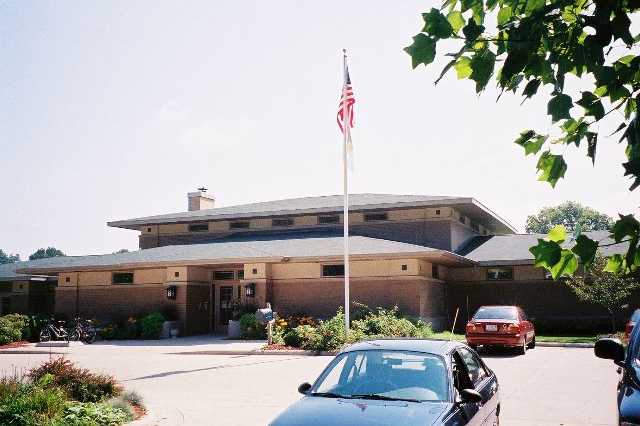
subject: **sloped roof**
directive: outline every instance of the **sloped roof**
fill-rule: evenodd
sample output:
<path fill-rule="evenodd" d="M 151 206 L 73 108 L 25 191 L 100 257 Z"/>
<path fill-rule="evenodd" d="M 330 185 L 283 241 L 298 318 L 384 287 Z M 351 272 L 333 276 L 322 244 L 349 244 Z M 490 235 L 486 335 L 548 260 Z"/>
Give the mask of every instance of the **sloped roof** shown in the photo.
<path fill-rule="evenodd" d="M 343 208 L 343 195 L 338 195 L 295 198 L 192 211 L 142 217 L 108 222 L 108 226 L 132 229 L 151 224 L 192 222 L 207 220 L 236 219 L 259 217 L 268 217 L 298 214 L 312 214 L 341 212 Z M 430 206 L 458 205 L 465 214 L 472 216 L 481 217 L 499 232 L 509 233 L 514 232 L 514 227 L 473 198 L 467 197 L 415 195 L 379 194 L 363 193 L 363 194 L 349 194 L 349 206 L 351 211 L 375 210 L 385 208 L 400 208 Z"/>
<path fill-rule="evenodd" d="M 124 253 L 83 256 L 67 256 L 39 260 L 37 264 L 18 269 L 22 272 L 51 271 L 86 269 L 112 269 L 141 266 L 152 264 L 208 264 L 239 263 L 255 261 L 273 261 L 281 262 L 285 258 L 327 258 L 343 256 L 343 240 L 341 236 L 330 235 L 322 236 L 314 234 L 308 237 L 293 236 L 285 237 L 279 236 L 245 239 L 241 238 L 220 240 L 213 243 L 166 246 Z M 380 239 L 357 236 L 349 236 L 350 252 L 351 256 L 381 256 L 388 255 L 393 257 L 404 254 L 425 257 L 431 254 L 445 257 L 451 262 L 472 263 L 467 260 L 452 253 L 422 246 Z"/>
<path fill-rule="evenodd" d="M 528 264 L 533 263 L 534 258 L 528 248 L 537 245 L 537 240 L 547 236 L 543 234 L 512 234 L 510 235 L 501 235 L 476 237 L 471 240 L 462 248 L 456 252 L 458 254 L 476 262 L 487 265 Z M 601 244 L 609 244 L 615 242 L 609 237 L 610 233 L 607 231 L 592 231 L 583 233 Z M 625 253 L 627 249 L 627 244 L 617 244 L 615 245 L 601 247 L 600 251 L 605 256 L 610 256 L 617 253 Z M 565 246 L 570 246 L 573 242 L 570 240 L 564 243 Z"/>
<path fill-rule="evenodd" d="M 12 281 L 23 280 L 29 280 L 34 277 L 41 278 L 51 278 L 46 276 L 38 275 L 34 275 L 19 273 L 16 272 L 17 269 L 22 268 L 26 268 L 30 263 L 33 264 L 37 261 L 23 261 L 21 262 L 10 263 L 4 264 L 0 264 L 0 282 Z"/>

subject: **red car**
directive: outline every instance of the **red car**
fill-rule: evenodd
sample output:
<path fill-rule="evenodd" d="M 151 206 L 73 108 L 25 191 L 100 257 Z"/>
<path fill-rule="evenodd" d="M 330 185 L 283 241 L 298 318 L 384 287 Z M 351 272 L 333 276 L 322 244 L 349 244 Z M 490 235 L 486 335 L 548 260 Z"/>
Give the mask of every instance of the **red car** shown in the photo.
<path fill-rule="evenodd" d="M 627 341 L 635 325 L 639 320 L 640 322 L 640 309 L 636 309 L 629 320 L 626 324 L 625 329 L 625 337 Z"/>
<path fill-rule="evenodd" d="M 533 324 L 528 320 L 524 312 L 520 307 L 514 306 L 482 306 L 477 311 L 470 321 L 466 324 L 466 340 L 468 345 L 475 349 L 480 345 L 487 346 L 492 346 L 511 347 L 519 349 L 521 354 L 525 354 L 528 348 L 535 348 L 535 332 Z"/>

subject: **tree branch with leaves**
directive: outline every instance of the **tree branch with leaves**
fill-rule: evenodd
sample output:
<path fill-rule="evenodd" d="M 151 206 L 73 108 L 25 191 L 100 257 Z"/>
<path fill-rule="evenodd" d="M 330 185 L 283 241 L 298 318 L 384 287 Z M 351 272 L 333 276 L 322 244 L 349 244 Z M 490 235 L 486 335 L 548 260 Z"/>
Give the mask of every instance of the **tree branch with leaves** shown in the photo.
<path fill-rule="evenodd" d="M 405 50 L 411 56 L 413 68 L 435 61 L 438 41 L 449 40 L 459 43 L 459 49 L 445 55 L 451 58 L 436 81 L 440 81 L 447 72 L 454 69 L 459 79 L 469 79 L 474 82 L 477 93 L 483 92 L 494 74 L 501 93 L 510 92 L 521 95 L 524 101 L 535 96 L 549 96 L 547 111 L 560 137 L 555 137 L 532 130 L 523 130 L 514 142 L 523 147 L 525 155 L 537 156 L 538 179 L 547 182 L 554 188 L 569 168 L 564 157 L 564 148 L 586 146 L 586 154 L 595 164 L 599 135 L 598 124 L 606 117 L 617 121 L 616 132 L 622 135 L 618 141 L 626 143 L 626 161 L 622 165 L 623 174 L 631 179 L 631 192 L 640 185 L 640 120 L 637 113 L 640 100 L 640 58 L 637 54 L 640 36 L 631 34 L 631 18 L 640 10 L 640 0 L 444 0 L 441 9 L 433 9 L 423 14 L 424 26 Z M 640 224 L 633 215 L 620 215 L 613 227 L 612 235 L 617 243 L 625 241 L 629 244 L 627 254 L 613 256 L 608 261 L 607 270 L 618 273 L 633 272 L 640 266 Z M 547 241 L 547 250 L 543 254 L 547 269 L 560 268 L 560 276 L 574 273 L 561 265 L 581 262 L 587 266 L 594 262 L 599 243 L 583 235 L 576 235 L 574 247 L 567 252 L 551 239 Z M 572 90 L 565 86 L 566 77 L 571 75 L 591 84 L 591 90 Z M 494 32 L 487 32 L 488 16 L 495 17 Z M 539 89 L 545 86 L 553 88 L 550 95 L 539 94 Z"/>

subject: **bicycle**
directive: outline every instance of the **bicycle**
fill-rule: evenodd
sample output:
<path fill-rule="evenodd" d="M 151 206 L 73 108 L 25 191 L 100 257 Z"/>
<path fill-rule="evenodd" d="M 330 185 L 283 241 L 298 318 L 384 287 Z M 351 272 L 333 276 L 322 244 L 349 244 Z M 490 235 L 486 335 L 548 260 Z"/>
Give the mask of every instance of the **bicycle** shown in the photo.
<path fill-rule="evenodd" d="M 40 332 L 39 336 L 40 342 L 47 342 L 53 340 L 63 340 L 69 343 L 69 335 L 68 331 L 64 328 L 65 321 L 55 321 L 58 325 L 54 325 L 54 320 L 49 320 L 47 324 Z"/>
<path fill-rule="evenodd" d="M 90 320 L 85 320 L 80 317 L 76 317 L 74 320 L 75 325 L 70 329 L 69 334 L 69 339 L 73 341 L 81 341 L 85 343 L 90 344 L 94 342 L 96 338 L 96 332 Z"/>

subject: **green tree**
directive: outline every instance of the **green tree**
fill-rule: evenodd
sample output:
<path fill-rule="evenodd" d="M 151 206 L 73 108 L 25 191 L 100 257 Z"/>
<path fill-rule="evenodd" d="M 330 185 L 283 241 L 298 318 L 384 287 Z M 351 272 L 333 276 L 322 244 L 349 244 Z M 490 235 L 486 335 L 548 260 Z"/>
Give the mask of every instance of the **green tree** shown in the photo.
<path fill-rule="evenodd" d="M 611 320 L 612 332 L 616 331 L 615 315 L 629 297 L 634 289 L 640 287 L 640 283 L 631 277 L 605 271 L 607 260 L 598 254 L 589 268 L 586 269 L 584 273 L 575 275 L 566 280 L 567 284 L 580 300 L 599 305 L 606 309 L 609 314 Z"/>
<path fill-rule="evenodd" d="M 575 202 L 568 201 L 555 207 L 544 207 L 535 215 L 531 215 L 527 217 L 525 229 L 529 233 L 536 233 L 547 234 L 555 225 L 563 225 L 568 231 L 575 232 L 579 230 L 584 231 L 611 230 L 614 222 L 614 219 L 607 215 Z"/>
<path fill-rule="evenodd" d="M 19 254 L 6 254 L 1 248 L 0 250 L 0 264 L 14 263 L 20 261 L 20 257 Z"/>
<path fill-rule="evenodd" d="M 631 33 L 631 17 L 640 10 L 640 2 L 635 0 L 444 0 L 440 10 L 434 8 L 423 14 L 424 26 L 405 50 L 411 56 L 413 68 L 432 63 L 436 56 L 436 47 L 441 40 L 448 40 L 446 45 L 457 44 L 455 50 L 445 55 L 450 58 L 436 83 L 452 68 L 459 79 L 472 79 L 478 93 L 483 91 L 494 75 L 500 90 L 519 94 L 524 101 L 535 96 L 548 98 L 548 113 L 558 135 L 541 134 L 534 130 L 524 130 L 514 142 L 523 147 L 525 155 L 537 156 L 538 179 L 555 186 L 568 170 L 564 155 L 566 149 L 585 147 L 587 156 L 594 162 L 600 137 L 599 126 L 605 118 L 611 121 L 621 141 L 626 141 L 626 160 L 621 167 L 631 180 L 630 191 L 640 186 L 640 120 L 637 115 L 640 98 L 640 58 L 637 54 L 640 36 Z M 623 273 L 634 271 L 640 266 L 640 222 L 632 215 L 621 215 L 611 230 L 616 243 L 629 242 L 627 254 L 610 257 L 607 266 L 608 271 Z M 553 239 L 543 243 L 530 250 L 551 268 L 568 260 L 560 257 L 560 247 Z M 594 260 L 599 243 L 583 236 L 567 254 L 588 265 Z M 566 76 L 582 79 L 579 85 L 565 85 Z M 560 270 L 560 275 L 568 275 L 568 271 Z"/>
<path fill-rule="evenodd" d="M 66 256 L 62 251 L 54 247 L 49 247 L 45 249 L 41 248 L 29 256 L 29 260 L 33 260 L 47 258 L 63 256 Z"/>

